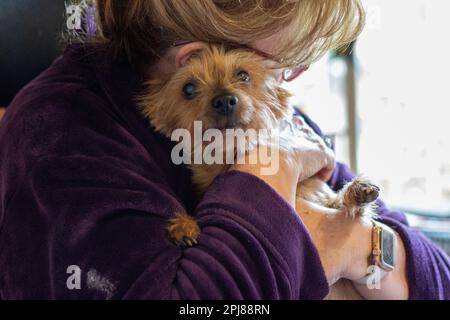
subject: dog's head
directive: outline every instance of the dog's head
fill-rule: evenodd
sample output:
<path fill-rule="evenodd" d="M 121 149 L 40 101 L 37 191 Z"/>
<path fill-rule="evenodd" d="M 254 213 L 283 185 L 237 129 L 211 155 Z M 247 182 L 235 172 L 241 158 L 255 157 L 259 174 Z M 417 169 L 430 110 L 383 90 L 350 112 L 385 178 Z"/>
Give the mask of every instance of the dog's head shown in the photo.
<path fill-rule="evenodd" d="M 156 130 L 169 137 L 175 129 L 186 129 L 192 132 L 194 121 L 201 121 L 203 130 L 212 129 L 271 129 L 275 127 L 278 121 L 292 115 L 292 111 L 288 104 L 289 93 L 280 87 L 270 74 L 270 70 L 262 64 L 261 58 L 253 53 L 242 49 L 227 50 L 221 46 L 213 45 L 195 53 L 184 66 L 168 78 L 148 81 L 148 92 L 141 98 L 140 103 L 142 110 Z"/>

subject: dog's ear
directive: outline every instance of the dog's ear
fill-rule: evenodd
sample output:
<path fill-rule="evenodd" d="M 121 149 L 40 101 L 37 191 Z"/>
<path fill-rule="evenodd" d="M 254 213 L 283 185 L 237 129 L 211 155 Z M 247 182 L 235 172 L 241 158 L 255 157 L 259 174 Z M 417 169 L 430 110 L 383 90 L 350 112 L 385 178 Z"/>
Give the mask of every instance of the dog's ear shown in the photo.
<path fill-rule="evenodd" d="M 281 105 L 287 107 L 289 103 L 289 99 L 292 95 L 289 91 L 279 86 L 275 87 L 275 93 L 277 97 L 277 98 Z"/>
<path fill-rule="evenodd" d="M 189 43 L 180 48 L 175 57 L 175 64 L 177 68 L 177 69 L 183 67 L 189 60 L 192 57 L 199 52 L 207 48 L 208 44 L 204 42 L 197 41 L 195 42 Z"/>
<path fill-rule="evenodd" d="M 170 77 L 166 75 L 159 78 L 153 78 L 145 82 L 145 87 L 146 87 L 145 91 L 142 95 L 138 95 L 134 98 L 140 110 L 144 111 L 144 113 L 149 113 L 153 109 L 155 109 L 159 104 L 160 96 L 164 94 L 163 90 L 166 85 L 170 79 Z"/>
<path fill-rule="evenodd" d="M 293 108 L 289 103 L 289 99 L 292 95 L 289 91 L 277 85 L 276 87 L 275 85 L 274 91 L 275 97 L 277 101 L 276 106 L 277 107 L 272 110 L 273 111 L 277 119 L 281 119 L 286 117 L 289 118 L 291 117 L 293 112 Z"/>
<path fill-rule="evenodd" d="M 145 85 L 147 90 L 145 96 L 147 97 L 151 95 L 155 95 L 162 92 L 163 89 L 167 84 L 170 80 L 170 76 L 168 75 L 164 75 L 159 78 L 153 78 L 147 81 L 146 81 Z"/>

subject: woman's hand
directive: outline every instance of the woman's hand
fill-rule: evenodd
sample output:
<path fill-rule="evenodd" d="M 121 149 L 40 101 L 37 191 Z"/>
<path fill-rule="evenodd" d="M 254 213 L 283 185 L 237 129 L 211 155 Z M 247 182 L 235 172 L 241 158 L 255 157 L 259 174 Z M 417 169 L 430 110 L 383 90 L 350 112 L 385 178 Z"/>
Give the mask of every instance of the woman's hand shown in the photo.
<path fill-rule="evenodd" d="M 357 280 L 367 275 L 369 265 L 368 260 L 372 247 L 372 224 L 367 218 L 361 217 L 350 219 L 337 210 L 323 207 L 298 198 L 296 209 L 307 228 L 317 249 L 330 286 L 335 285 L 339 279 Z M 365 285 L 342 283 L 333 289 L 334 297 L 357 299 L 361 296 L 366 299 L 407 299 L 409 295 L 409 287 L 406 275 L 406 254 L 402 239 L 396 234 L 396 266 L 394 271 L 390 272 L 381 280 L 379 288 L 371 289 Z"/>
<path fill-rule="evenodd" d="M 336 164 L 334 152 L 327 146 L 322 138 L 314 132 L 314 130 L 309 126 L 307 124 L 302 117 L 294 116 L 292 122 L 283 124 L 284 128 L 280 133 L 280 145 L 284 148 L 288 148 L 289 152 L 293 154 L 295 160 L 300 160 L 296 163 L 300 168 L 299 182 L 303 181 L 311 177 L 316 176 L 322 180 L 327 181 L 330 179 Z"/>
<path fill-rule="evenodd" d="M 349 219 L 341 212 L 337 210 L 324 207 L 299 198 L 296 203 L 296 209 L 307 228 L 317 249 L 330 286 L 342 278 L 353 280 L 360 279 L 366 275 L 368 266 L 368 258 L 371 252 L 371 239 L 372 223 L 365 218 L 359 217 L 355 219 Z"/>
<path fill-rule="evenodd" d="M 239 164 L 233 165 L 230 169 L 244 172 L 252 174 L 262 179 L 274 189 L 295 208 L 296 191 L 297 183 L 316 175 L 321 179 L 326 181 L 330 178 L 335 166 L 335 160 L 333 151 L 327 147 L 323 140 L 308 126 L 302 118 L 295 116 L 292 122 L 284 122 L 280 125 L 279 132 L 279 145 L 260 145 L 247 154 L 244 159 L 245 164 Z M 258 154 L 273 154 L 274 151 L 279 155 L 273 159 L 278 160 L 278 170 L 269 175 L 263 174 L 265 166 L 260 163 Z M 258 159 L 257 164 L 251 164 L 251 158 Z M 269 149 L 269 152 L 261 149 Z"/>

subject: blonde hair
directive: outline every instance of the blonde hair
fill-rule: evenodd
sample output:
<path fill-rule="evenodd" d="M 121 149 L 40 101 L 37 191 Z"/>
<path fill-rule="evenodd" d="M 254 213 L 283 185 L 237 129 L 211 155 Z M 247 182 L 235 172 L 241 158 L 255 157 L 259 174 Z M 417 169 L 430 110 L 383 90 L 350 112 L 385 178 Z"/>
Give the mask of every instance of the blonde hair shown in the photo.
<path fill-rule="evenodd" d="M 139 63 L 154 55 L 158 56 L 176 40 L 197 40 L 209 42 L 235 43 L 248 45 L 258 39 L 264 39 L 285 28 L 286 37 L 275 56 L 278 61 L 282 61 L 285 66 L 301 63 L 309 64 L 319 59 L 330 49 L 336 49 L 353 42 L 363 29 L 365 13 L 359 0 L 97 0 L 98 25 L 99 29 L 97 41 L 105 45 L 116 55 L 124 55 L 133 63 Z"/>

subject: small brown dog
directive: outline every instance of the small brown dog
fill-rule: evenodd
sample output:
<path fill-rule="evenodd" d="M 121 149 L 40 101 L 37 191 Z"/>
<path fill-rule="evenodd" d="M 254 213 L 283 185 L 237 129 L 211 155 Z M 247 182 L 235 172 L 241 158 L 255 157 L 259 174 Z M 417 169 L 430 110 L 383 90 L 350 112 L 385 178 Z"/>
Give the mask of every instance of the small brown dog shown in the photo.
<path fill-rule="evenodd" d="M 175 129 L 185 129 L 194 135 L 194 121 L 201 121 L 203 131 L 214 128 L 219 130 L 232 129 L 275 129 L 282 120 L 292 121 L 294 109 L 288 105 L 289 92 L 279 86 L 270 76 L 268 70 L 254 53 L 240 49 L 229 50 L 221 46 L 213 45 L 193 55 L 187 63 L 174 74 L 164 79 L 155 79 L 148 82 L 148 94 L 142 97 L 140 104 L 142 111 L 155 129 L 170 138 Z M 362 178 L 357 178 L 345 185 L 341 191 L 336 193 L 324 182 L 316 178 L 311 178 L 297 185 L 297 197 L 328 207 L 345 210 L 346 214 L 351 217 L 374 214 L 373 203 L 378 198 L 379 188 Z M 169 238 L 178 245 L 191 246 L 197 243 L 200 229 L 194 218 L 186 213 L 179 213 L 174 219 L 170 220 L 167 227 Z M 215 177 L 229 169 L 229 164 L 203 164 L 191 164 L 193 182 L 202 194 L 212 182 Z"/>

